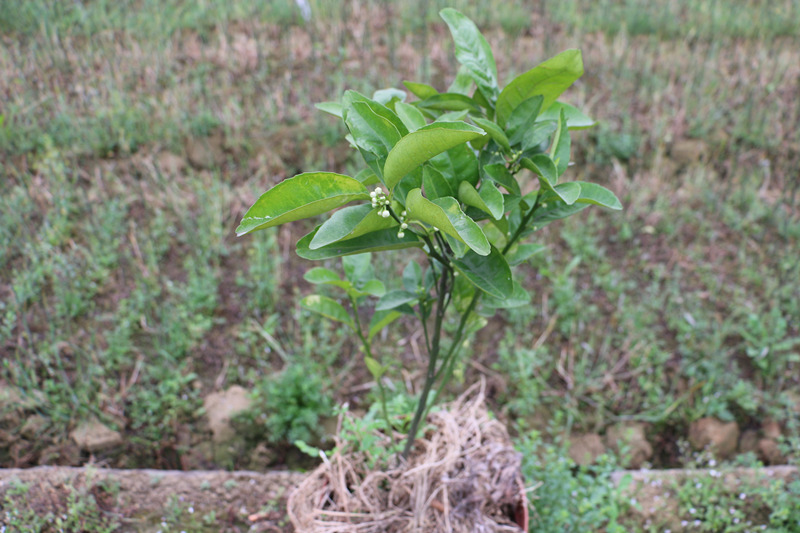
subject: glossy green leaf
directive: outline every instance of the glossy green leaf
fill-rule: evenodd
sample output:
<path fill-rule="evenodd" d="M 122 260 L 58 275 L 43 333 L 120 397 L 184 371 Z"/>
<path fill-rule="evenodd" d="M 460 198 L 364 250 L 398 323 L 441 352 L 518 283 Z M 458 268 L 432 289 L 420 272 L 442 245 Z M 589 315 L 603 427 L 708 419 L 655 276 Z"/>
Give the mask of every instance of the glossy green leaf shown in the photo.
<path fill-rule="evenodd" d="M 383 282 L 377 279 L 371 279 L 364 283 L 358 290 L 363 293 L 376 297 L 380 298 L 386 294 L 386 290 L 385 286 Z M 355 256 L 345 256 L 348 257 L 357 257 Z"/>
<path fill-rule="evenodd" d="M 403 83 L 408 90 L 418 98 L 422 100 L 426 99 L 439 93 L 435 88 L 427 84 L 418 82 L 404 81 Z"/>
<path fill-rule="evenodd" d="M 577 202 L 571 205 L 567 205 L 560 201 L 548 203 L 546 207 L 538 208 L 531 221 L 531 226 L 537 229 L 550 222 L 571 216 L 585 209 L 589 204 Z"/>
<path fill-rule="evenodd" d="M 367 187 L 381 182 L 378 177 L 371 168 L 364 168 L 353 177 Z"/>
<path fill-rule="evenodd" d="M 401 132 L 397 128 L 389 119 L 376 113 L 375 107 L 366 102 L 358 101 L 353 102 L 351 106 L 345 109 L 345 121 L 358 147 L 368 151 L 381 157 L 385 157 L 402 136 Z"/>
<path fill-rule="evenodd" d="M 428 125 L 414 132 L 410 133 L 398 141 L 389 153 L 384 168 L 384 182 L 391 191 L 401 178 L 432 157 L 453 147 L 478 137 L 484 134 L 483 130 L 465 123 L 452 123 L 442 122 Z"/>
<path fill-rule="evenodd" d="M 512 291 L 505 299 L 501 299 L 489 296 L 482 301 L 482 304 L 497 309 L 505 309 L 525 306 L 530 304 L 531 300 L 530 294 L 516 281 L 514 281 Z"/>
<path fill-rule="evenodd" d="M 466 66 L 462 65 L 457 72 L 456 76 L 446 92 L 450 93 L 454 93 L 466 95 L 468 96 L 473 85 L 473 80 L 469 70 Z"/>
<path fill-rule="evenodd" d="M 440 16 L 444 19 L 449 28 L 455 43 L 455 57 L 470 73 L 478 88 L 488 100 L 493 101 L 497 98 L 498 88 L 496 64 L 490 46 L 475 24 L 468 18 L 453 8 L 446 8 L 440 11 Z"/>
<path fill-rule="evenodd" d="M 369 194 L 363 184 L 351 177 L 328 172 L 312 172 L 298 175 L 283 181 L 263 194 L 259 198 L 245 214 L 236 231 L 238 236 L 258 230 L 318 215 L 339 207 L 351 201 L 369 199 Z"/>
<path fill-rule="evenodd" d="M 506 254 L 506 259 L 510 266 L 515 266 L 520 264 L 527 260 L 534 255 L 546 250 L 546 246 L 540 244 L 528 243 L 521 243 L 513 246 Z"/>
<path fill-rule="evenodd" d="M 502 254 L 495 248 L 491 248 L 490 253 L 484 257 L 469 250 L 462 258 L 453 261 L 455 268 L 477 287 L 495 298 L 504 299 L 511 295 L 513 290 L 512 276 L 510 268 Z"/>
<path fill-rule="evenodd" d="M 367 368 L 370 373 L 375 380 L 379 380 L 388 369 L 388 366 L 383 366 L 376 360 L 368 356 L 364 356 L 364 361 Z"/>
<path fill-rule="evenodd" d="M 321 260 L 361 253 L 403 249 L 413 247 L 421 247 L 425 244 L 412 232 L 406 231 L 403 238 L 397 238 L 397 229 L 393 228 L 367 233 L 358 237 L 341 241 L 327 245 L 317 249 L 310 249 L 309 245 L 319 228 L 317 228 L 299 240 L 296 246 L 296 253 L 302 258 L 312 260 Z"/>
<path fill-rule="evenodd" d="M 480 107 L 471 97 L 456 93 L 441 93 L 429 97 L 414 104 L 420 108 L 438 111 L 459 111 L 480 112 Z"/>
<path fill-rule="evenodd" d="M 528 131 L 533 127 L 540 112 L 544 100 L 542 95 L 535 95 L 522 101 L 511 113 L 507 121 L 505 128 L 508 134 L 509 142 L 515 146 L 521 144 Z"/>
<path fill-rule="evenodd" d="M 508 153 L 511 149 L 509 140 L 504 131 L 494 122 L 480 117 L 472 117 L 472 120 L 480 127 L 485 130 L 496 143 Z"/>
<path fill-rule="evenodd" d="M 393 100 L 404 102 L 407 96 L 406 92 L 396 88 L 389 88 L 385 89 L 376 90 L 371 99 L 385 106 Z"/>
<path fill-rule="evenodd" d="M 435 119 L 435 122 L 457 122 L 461 121 L 468 116 L 468 110 L 462 110 L 460 111 L 452 111 L 444 113 Z"/>
<path fill-rule="evenodd" d="M 561 102 L 554 102 L 550 107 L 539 115 L 538 120 L 543 121 L 551 120 L 556 121 L 563 110 L 567 119 L 568 129 L 573 130 L 578 130 L 590 128 L 596 125 L 595 121 L 576 108 L 568 104 Z"/>
<path fill-rule="evenodd" d="M 623 206 L 615 194 L 606 188 L 598 184 L 578 181 L 573 183 L 578 183 L 581 188 L 581 193 L 576 201 L 577 203 L 592 204 L 608 208 L 614 210 L 621 210 Z"/>
<path fill-rule="evenodd" d="M 524 132 L 520 147 L 523 152 L 527 152 L 534 149 L 538 149 L 539 152 L 543 151 L 547 147 L 539 149 L 539 147 L 548 141 L 551 136 L 557 129 L 557 125 L 556 121 L 547 121 L 543 122 L 537 122 Z"/>
<path fill-rule="evenodd" d="M 519 185 L 513 175 L 508 170 L 504 164 L 498 163 L 487 165 L 483 167 L 484 172 L 488 178 L 503 186 L 511 195 L 521 196 L 521 191 Z"/>
<path fill-rule="evenodd" d="M 459 186 L 458 195 L 459 200 L 467 205 L 475 207 L 489 214 L 496 220 L 500 218 L 504 214 L 502 193 L 496 188 L 492 182 L 487 180 L 482 183 L 480 191 L 476 190 L 472 185 L 467 182 L 461 182 Z"/>
<path fill-rule="evenodd" d="M 490 253 L 490 246 L 480 227 L 470 218 L 464 214 L 455 198 L 447 197 L 436 199 L 432 201 L 423 197 L 420 189 L 414 189 L 408 193 L 406 205 L 410 218 L 429 224 L 456 239 L 464 243 L 478 254 L 484 256 Z"/>
<path fill-rule="evenodd" d="M 307 296 L 301 300 L 301 307 L 308 310 L 319 314 L 335 321 L 341 322 L 353 328 L 355 327 L 354 323 L 345 308 L 340 304 L 331 298 L 317 294 Z"/>
<path fill-rule="evenodd" d="M 383 118 L 387 121 L 393 124 L 401 136 L 408 134 L 408 130 L 396 114 L 396 113 L 384 105 L 361 94 L 356 91 L 349 90 L 343 95 L 342 103 L 345 109 L 344 117 L 346 120 L 346 110 L 351 108 L 353 104 L 357 102 L 368 105 L 372 112 Z"/>
<path fill-rule="evenodd" d="M 438 170 L 428 165 L 423 167 L 423 189 L 427 198 L 432 199 L 447 197 L 454 197 L 455 194 L 450 184 Z"/>
<path fill-rule="evenodd" d="M 397 226 L 397 222 L 391 217 L 383 218 L 378 213 L 378 209 L 373 207 L 369 203 L 355 206 L 348 206 L 337 211 L 326 221 L 321 225 L 314 238 L 308 246 L 313 250 L 338 241 L 356 237 L 370 232 Z"/>
<path fill-rule="evenodd" d="M 341 280 L 338 274 L 331 270 L 323 267 L 314 267 L 305 272 L 304 279 L 310 283 L 315 284 L 324 284 L 341 281 Z"/>
<path fill-rule="evenodd" d="M 554 137 L 550 155 L 556 165 L 559 178 L 567 169 L 570 159 L 571 142 L 565 113 L 562 109 L 558 122 L 558 128 Z"/>
<path fill-rule="evenodd" d="M 363 254 L 351 255 L 342 258 L 342 264 L 346 279 L 354 283 L 358 283 L 373 276 L 373 270 L 371 267 L 371 253 L 361 253 Z"/>
<path fill-rule="evenodd" d="M 432 158 L 429 163 L 440 172 L 446 178 L 455 192 L 458 188 L 458 184 L 462 181 L 467 181 L 474 186 L 478 185 L 479 175 L 479 167 L 477 158 L 473 150 L 466 144 L 461 144 L 442 153 Z"/>
<path fill-rule="evenodd" d="M 420 297 L 414 292 L 403 290 L 393 290 L 386 293 L 377 303 L 375 307 L 376 311 L 384 311 L 397 308 L 397 307 L 414 302 L 416 302 Z"/>
<path fill-rule="evenodd" d="M 558 177 L 555 164 L 550 157 L 544 154 L 538 154 L 530 158 L 521 158 L 521 165 L 537 174 L 542 189 L 554 194 L 567 205 L 572 205 L 580 197 L 581 189 L 580 183 L 576 182 L 569 182 L 558 185 L 554 185 Z"/>
<path fill-rule="evenodd" d="M 411 133 L 427 125 L 427 122 L 424 116 L 419 110 L 418 108 L 410 104 L 402 103 L 396 103 L 395 110 L 400 118 Z"/>
<path fill-rule="evenodd" d="M 423 279 L 422 268 L 417 262 L 412 260 L 408 263 L 404 269 L 402 276 L 403 287 L 408 291 L 415 292 L 421 287 Z"/>
<path fill-rule="evenodd" d="M 567 50 L 533 68 L 517 77 L 505 87 L 498 97 L 496 105 L 496 118 L 499 125 L 504 126 L 514 109 L 522 102 L 532 96 L 543 95 L 542 111 L 547 110 L 565 90 L 573 84 L 583 73 L 583 64 L 580 50 Z"/>
<path fill-rule="evenodd" d="M 380 332 L 383 328 L 404 314 L 396 310 L 385 310 L 383 311 L 376 311 L 374 312 L 369 325 L 369 331 L 367 337 L 369 342 L 371 342 L 374 336 Z"/>
<path fill-rule="evenodd" d="M 324 112 L 336 117 L 341 118 L 343 117 L 343 105 L 338 102 L 322 102 L 315 104 L 316 108 Z"/>

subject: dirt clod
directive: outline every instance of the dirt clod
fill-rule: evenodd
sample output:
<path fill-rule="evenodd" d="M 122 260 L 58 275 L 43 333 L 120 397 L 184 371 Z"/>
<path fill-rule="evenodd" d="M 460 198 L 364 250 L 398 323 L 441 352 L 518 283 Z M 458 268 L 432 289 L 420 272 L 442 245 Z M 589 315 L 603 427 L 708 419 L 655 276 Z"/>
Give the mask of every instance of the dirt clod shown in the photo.
<path fill-rule="evenodd" d="M 123 439 L 120 433 L 109 428 L 96 419 L 91 419 L 82 423 L 74 430 L 69 435 L 81 449 L 91 452 L 95 452 L 119 446 L 123 443 Z"/>
<path fill-rule="evenodd" d="M 734 422 L 725 423 L 715 418 L 710 417 L 706 417 L 693 422 L 690 427 L 688 439 L 693 448 L 697 450 L 708 448 L 719 458 L 723 459 L 731 457 L 735 452 L 738 444 L 740 432 L 738 425 Z"/>
<path fill-rule="evenodd" d="M 605 447 L 601 438 L 598 434 L 592 433 L 587 434 L 570 436 L 570 441 L 569 456 L 578 464 L 583 466 L 591 464 L 601 455 L 605 452 Z"/>
<path fill-rule="evenodd" d="M 605 441 L 608 448 L 619 454 L 623 449 L 627 450 L 628 458 L 625 466 L 629 468 L 640 468 L 644 462 L 650 459 L 653 454 L 653 449 L 646 437 L 645 430 L 645 425 L 640 423 L 616 424 L 608 429 L 605 437 Z"/>
<path fill-rule="evenodd" d="M 213 436 L 213 441 L 217 444 L 224 443 L 230 440 L 235 436 L 235 432 L 230 423 L 232 417 L 236 414 L 249 408 L 251 403 L 248 393 L 242 386 L 235 385 L 226 390 L 210 394 L 204 400 L 204 406 L 209 423 Z"/>

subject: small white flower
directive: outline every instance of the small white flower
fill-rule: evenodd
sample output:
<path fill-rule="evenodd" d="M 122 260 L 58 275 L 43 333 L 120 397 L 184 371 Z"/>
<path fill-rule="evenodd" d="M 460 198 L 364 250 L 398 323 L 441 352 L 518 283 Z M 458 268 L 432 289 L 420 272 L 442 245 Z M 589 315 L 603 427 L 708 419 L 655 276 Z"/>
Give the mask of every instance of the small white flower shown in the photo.
<path fill-rule="evenodd" d="M 400 231 L 399 233 L 398 231 L 397 237 L 399 238 L 403 238 L 404 236 L 404 232 Z"/>
<path fill-rule="evenodd" d="M 401 227 L 402 230 L 404 230 L 408 228 L 408 224 L 404 222 L 405 223 L 402 223 L 400 227 Z"/>

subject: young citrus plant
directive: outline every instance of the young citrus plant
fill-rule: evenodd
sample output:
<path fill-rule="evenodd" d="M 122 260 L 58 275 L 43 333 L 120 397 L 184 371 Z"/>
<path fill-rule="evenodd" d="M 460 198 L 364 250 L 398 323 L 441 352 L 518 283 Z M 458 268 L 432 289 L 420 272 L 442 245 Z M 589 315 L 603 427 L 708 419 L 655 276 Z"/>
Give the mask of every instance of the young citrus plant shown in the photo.
<path fill-rule="evenodd" d="M 531 298 L 512 275 L 512 269 L 543 248 L 530 237 L 547 223 L 573 215 L 591 204 L 617 210 L 623 207 L 613 193 L 598 184 L 561 180 L 570 163 L 570 130 L 592 127 L 594 122 L 577 109 L 556 99 L 584 73 L 579 50 L 567 50 L 520 75 L 501 88 L 495 62 L 489 43 L 470 19 L 452 8 L 440 11 L 455 41 L 455 55 L 462 67 L 446 93 L 424 83 L 404 82 L 405 87 L 417 100 L 407 101 L 407 92 L 399 89 L 379 90 L 371 98 L 348 90 L 339 102 L 318 103 L 318 108 L 342 119 L 349 131 L 347 140 L 362 156 L 365 167 L 353 177 L 331 172 L 309 172 L 287 179 L 263 194 L 245 214 L 237 230 L 239 235 L 331 212 L 330 217 L 297 242 L 297 255 L 314 261 L 343 257 L 345 279 L 327 268 L 312 268 L 305 276 L 310 282 L 334 285 L 344 290 L 350 302 L 349 309 L 330 297 L 315 295 L 304 298 L 302 306 L 351 327 L 363 345 L 366 365 L 379 384 L 388 367 L 376 360 L 370 345 L 377 332 L 405 313 L 417 316 L 424 333 L 428 358 L 424 382 L 402 455 L 407 456 L 426 412 L 450 378 L 465 336 L 479 329 L 496 309 L 528 305 Z M 403 289 L 389 291 L 373 274 L 369 253 L 418 248 L 428 257 L 425 268 L 412 260 L 403 273 Z M 378 298 L 369 325 L 362 324 L 357 308 L 370 298 Z M 442 328 L 449 313 L 455 316 L 458 325 L 447 340 Z"/>

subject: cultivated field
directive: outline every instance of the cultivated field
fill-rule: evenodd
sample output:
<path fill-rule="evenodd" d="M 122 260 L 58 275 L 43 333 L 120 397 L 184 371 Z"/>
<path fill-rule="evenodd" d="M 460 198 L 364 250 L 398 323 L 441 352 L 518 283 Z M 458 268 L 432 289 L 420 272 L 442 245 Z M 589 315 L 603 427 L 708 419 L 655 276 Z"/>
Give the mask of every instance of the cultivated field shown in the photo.
<path fill-rule="evenodd" d="M 343 140 L 344 125 L 312 107 L 351 88 L 367 94 L 414 78 L 445 90 L 457 68 L 448 31 L 436 13 L 449 4 L 473 18 L 494 47 L 500 75 L 506 81 L 567 47 L 582 49 L 586 73 L 563 98 L 599 121 L 598 127 L 573 134 L 573 166 L 564 177 L 599 182 L 616 193 L 626 208 L 621 212 L 591 211 L 545 228 L 536 235 L 548 248 L 523 267 L 535 305 L 503 312 L 474 337 L 452 392 L 485 377 L 493 411 L 516 437 L 531 486 L 540 482 L 533 531 L 663 531 L 667 518 L 642 518 L 639 508 L 610 484 L 609 474 L 621 464 L 656 468 L 797 463 L 800 459 L 800 92 L 800 2 L 793 0 L 554 1 L 498 0 L 489 12 L 460 0 L 311 0 L 311 20 L 304 21 L 294 2 L 143 0 L 82 2 L 22 0 L 0 5 L 0 467 L 96 464 L 118 468 L 195 469 L 307 468 L 315 464 L 291 444 L 298 439 L 322 446 L 335 426 L 335 406 L 348 401 L 351 410 L 366 411 L 377 397 L 355 342 L 336 326 L 300 309 L 296 302 L 311 290 L 302 273 L 314 265 L 295 256 L 293 243 L 314 226 L 297 224 L 237 239 L 233 229 L 259 193 L 288 176 L 313 169 L 355 173 L 358 156 Z M 677 523 L 689 531 L 800 531 L 800 482 L 781 481 L 726 493 L 723 486 L 676 485 Z M 421 382 L 422 334 L 400 320 L 378 346 L 383 362 L 395 361 L 390 374 L 396 412 L 406 411 Z M 61 504 L 113 529 L 127 524 L 112 492 L 71 491 Z M 231 423 L 238 437 L 223 445 L 213 419 L 221 391 L 230 391 L 245 408 Z M 26 506 L 20 487 L 0 498 L 8 527 L 47 516 Z M 224 513 L 193 518 L 196 529 L 244 531 L 242 516 Z M 619 456 L 607 437 L 625 425 L 639 434 Z M 163 529 L 181 531 L 189 516 L 177 502 Z M 717 458 L 696 449 L 708 431 L 720 436 Z M 589 465 L 576 449 L 609 453 Z M 100 526 L 76 522 L 69 531 L 100 531 Z M 397 263 L 375 262 L 379 272 L 399 272 Z"/>

